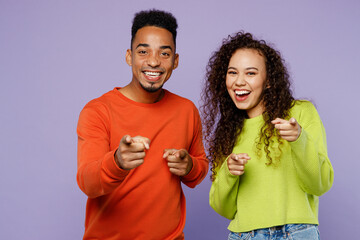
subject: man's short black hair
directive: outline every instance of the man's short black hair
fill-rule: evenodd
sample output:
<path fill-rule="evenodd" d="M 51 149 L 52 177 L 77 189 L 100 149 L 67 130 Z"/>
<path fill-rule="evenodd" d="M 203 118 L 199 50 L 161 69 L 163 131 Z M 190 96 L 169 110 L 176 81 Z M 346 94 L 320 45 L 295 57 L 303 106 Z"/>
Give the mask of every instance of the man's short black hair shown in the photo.
<path fill-rule="evenodd" d="M 167 30 L 172 33 L 174 44 L 176 46 L 177 27 L 178 27 L 176 18 L 171 14 L 171 13 L 159 10 L 153 9 L 152 10 L 142 11 L 139 12 L 135 14 L 131 31 L 131 47 L 133 42 L 133 41 L 138 30 L 146 26 L 153 26 L 163 28 Z"/>

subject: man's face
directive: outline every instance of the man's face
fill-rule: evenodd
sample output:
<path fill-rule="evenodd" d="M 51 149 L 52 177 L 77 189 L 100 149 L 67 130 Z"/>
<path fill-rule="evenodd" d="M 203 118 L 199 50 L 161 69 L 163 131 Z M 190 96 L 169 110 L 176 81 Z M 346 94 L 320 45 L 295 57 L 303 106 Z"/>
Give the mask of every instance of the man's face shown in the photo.
<path fill-rule="evenodd" d="M 147 26 L 138 30 L 132 44 L 132 50 L 128 49 L 126 53 L 126 61 L 132 68 L 133 77 L 132 80 L 135 84 L 139 84 L 143 89 L 149 92 L 155 92 L 161 89 L 163 85 L 170 77 L 173 70 L 177 67 L 179 55 L 175 53 L 175 47 L 172 35 L 167 29 L 151 26 Z"/>

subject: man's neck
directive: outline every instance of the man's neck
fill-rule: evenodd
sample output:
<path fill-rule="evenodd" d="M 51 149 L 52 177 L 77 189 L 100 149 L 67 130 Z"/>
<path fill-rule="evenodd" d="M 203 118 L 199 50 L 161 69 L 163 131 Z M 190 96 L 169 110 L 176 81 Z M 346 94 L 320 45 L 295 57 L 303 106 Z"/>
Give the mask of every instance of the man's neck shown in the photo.
<path fill-rule="evenodd" d="M 131 83 L 120 89 L 118 90 L 126 97 L 136 102 L 144 103 L 148 104 L 155 103 L 159 101 L 163 98 L 164 94 L 164 90 L 162 89 L 157 90 L 159 91 L 153 92 L 149 92 L 144 89 L 140 86 L 135 86 Z"/>

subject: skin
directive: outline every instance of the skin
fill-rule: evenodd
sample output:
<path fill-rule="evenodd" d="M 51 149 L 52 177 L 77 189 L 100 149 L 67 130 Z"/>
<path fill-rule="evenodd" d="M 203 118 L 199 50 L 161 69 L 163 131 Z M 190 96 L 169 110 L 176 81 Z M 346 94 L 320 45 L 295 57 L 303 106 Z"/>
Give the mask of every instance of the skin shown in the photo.
<path fill-rule="evenodd" d="M 299 137 L 301 133 L 301 126 L 300 126 L 295 118 L 290 118 L 289 120 L 285 120 L 280 118 L 277 118 L 271 122 L 274 124 L 276 129 L 278 130 L 281 137 L 286 140 L 290 142 L 296 141 Z"/>
<path fill-rule="evenodd" d="M 175 175 L 180 176 L 184 176 L 188 174 L 192 168 L 193 164 L 192 159 L 186 150 L 184 149 L 176 150 L 178 149 L 165 149 L 164 151 L 163 158 L 167 160 L 167 162 L 170 172 Z"/>
<path fill-rule="evenodd" d="M 266 67 L 264 58 L 258 51 L 251 49 L 237 49 L 232 56 L 229 62 L 226 78 L 226 84 L 229 95 L 238 109 L 245 110 L 250 118 L 252 118 L 261 115 L 264 111 L 264 106 L 262 100 L 262 95 L 265 83 L 266 83 Z M 235 92 L 245 92 L 250 94 L 239 97 Z"/>
<path fill-rule="evenodd" d="M 229 62 L 227 75 L 226 78 L 226 84 L 229 95 L 238 109 L 245 110 L 249 118 L 253 118 L 263 114 L 265 108 L 262 99 L 263 92 L 267 81 L 266 72 L 266 66 L 264 57 L 255 49 L 238 49 L 232 56 Z M 272 121 L 272 122 L 282 138 L 290 142 L 297 140 L 301 132 L 301 127 L 297 122 L 295 118 L 288 120 L 277 118 Z M 228 168 L 231 174 L 240 176 L 240 175 L 244 174 L 246 164 L 250 158 L 247 153 L 233 154 L 232 152 L 227 159 Z M 236 93 L 246 92 L 247 94 L 239 96 Z"/>
<path fill-rule="evenodd" d="M 229 171 L 232 175 L 236 175 L 239 176 L 243 174 L 244 174 L 245 168 L 245 166 L 250 159 L 251 159 L 248 155 L 247 153 L 242 153 L 238 154 L 232 153 L 232 155 L 231 153 L 227 159 L 227 162 Z"/>
<path fill-rule="evenodd" d="M 130 170 L 135 168 L 139 166 L 144 163 L 144 159 L 146 154 L 146 150 L 148 150 L 149 149 L 150 141 L 148 138 L 140 136 L 132 137 L 129 135 L 124 135 L 121 140 L 118 148 L 115 154 L 115 158 L 117 165 L 121 168 L 125 170 Z"/>
<path fill-rule="evenodd" d="M 164 95 L 163 86 L 166 81 L 170 78 L 173 70 L 177 68 L 179 59 L 179 55 L 175 51 L 175 46 L 172 35 L 168 30 L 162 28 L 151 26 L 147 26 L 138 30 L 132 44 L 132 48 L 127 50 L 126 55 L 126 62 L 132 69 L 132 81 L 126 86 L 119 90 L 122 94 L 133 101 L 150 104 L 160 101 Z M 133 169 L 143 164 L 146 153 L 150 148 L 150 139 L 142 136 L 131 137 L 130 135 L 124 135 L 121 140 L 118 148 L 115 154 L 115 161 L 120 168 L 127 170 Z M 184 149 L 165 149 L 163 156 L 167 163 L 169 170 L 172 174 L 179 176 L 184 176 L 188 174 L 192 168 L 193 162 L 188 152 Z"/>
<path fill-rule="evenodd" d="M 179 55 L 175 53 L 175 45 L 172 38 L 172 34 L 167 30 L 162 28 L 151 26 L 147 26 L 138 30 L 136 34 L 132 45 L 132 49 L 128 49 L 126 53 L 126 62 L 132 69 L 132 81 L 126 86 L 120 89 L 120 92 L 129 98 L 137 102 L 148 103 L 153 103 L 159 101 L 163 96 L 162 86 L 170 77 L 173 70 L 177 68 L 179 59 Z M 159 76 L 150 76 L 145 73 L 160 74 Z"/>

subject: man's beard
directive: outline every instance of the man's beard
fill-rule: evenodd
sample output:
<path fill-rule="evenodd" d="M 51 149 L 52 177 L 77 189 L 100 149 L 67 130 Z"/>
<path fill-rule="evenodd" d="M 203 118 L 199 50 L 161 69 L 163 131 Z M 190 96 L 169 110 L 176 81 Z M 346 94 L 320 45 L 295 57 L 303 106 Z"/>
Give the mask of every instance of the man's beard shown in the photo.
<path fill-rule="evenodd" d="M 150 86 L 145 86 L 140 82 L 139 82 L 141 87 L 146 91 L 151 93 L 155 92 L 159 90 L 163 87 L 163 84 L 158 87 L 153 86 L 156 84 L 150 83 Z"/>

